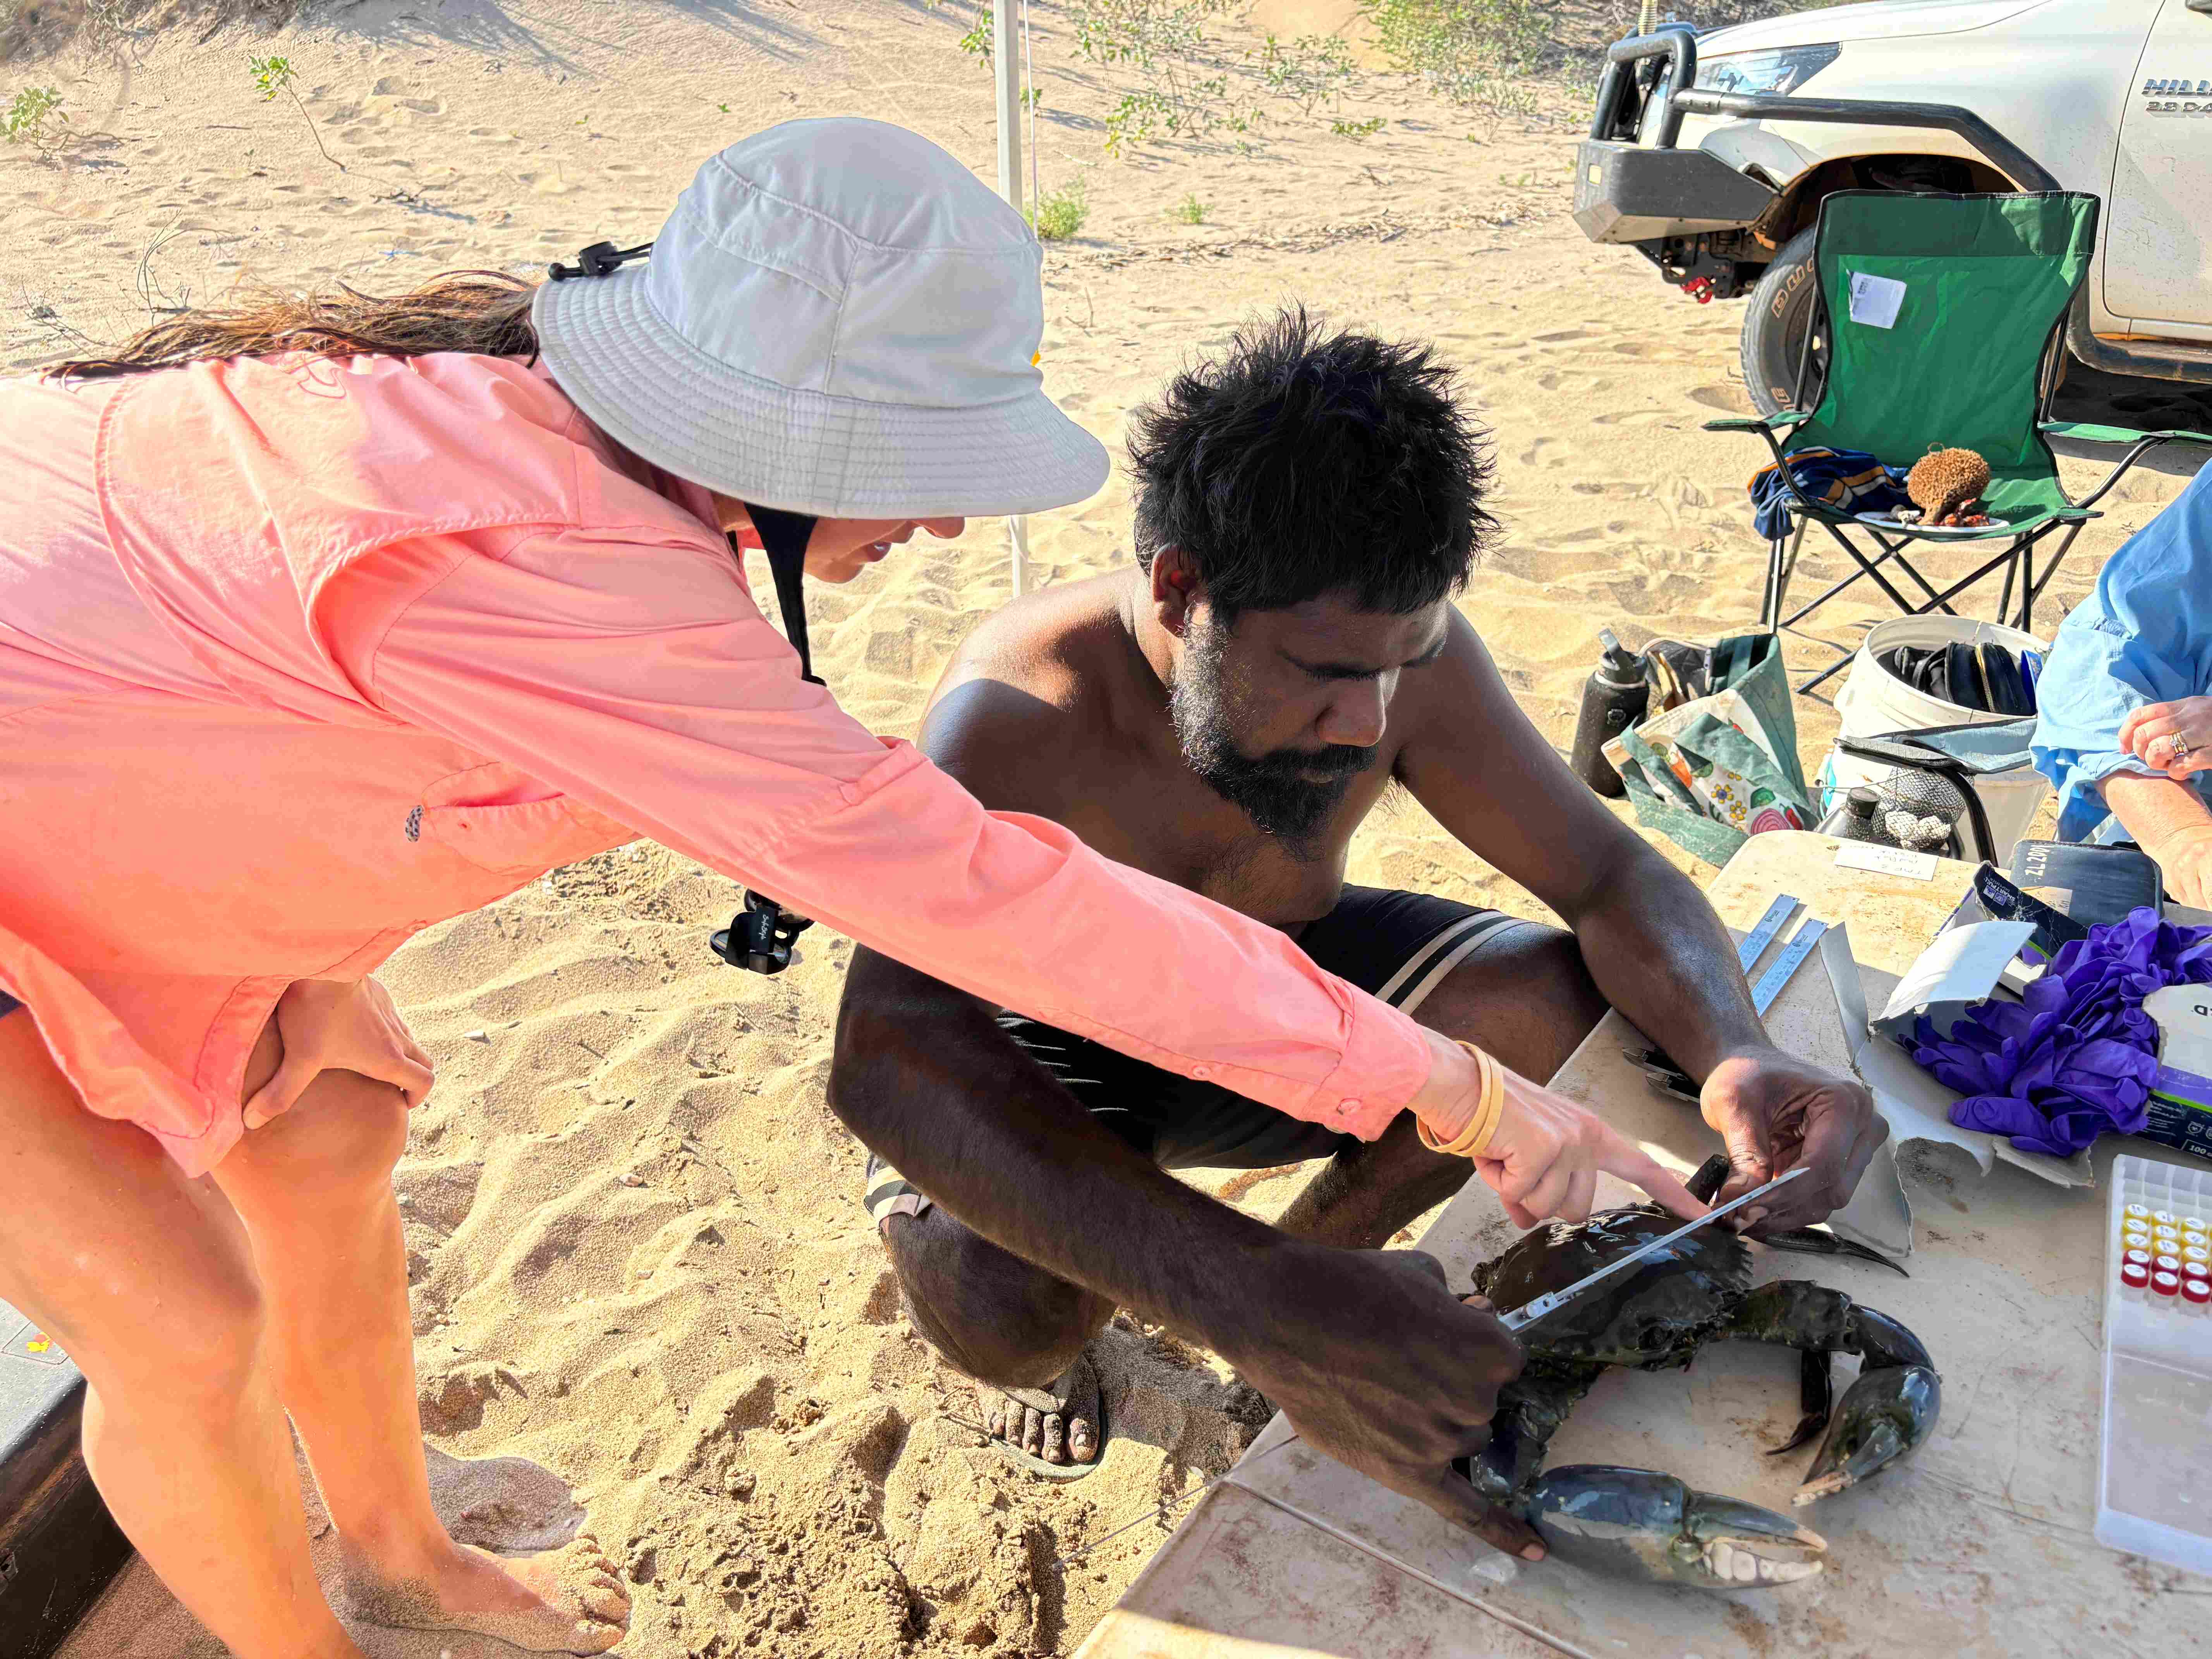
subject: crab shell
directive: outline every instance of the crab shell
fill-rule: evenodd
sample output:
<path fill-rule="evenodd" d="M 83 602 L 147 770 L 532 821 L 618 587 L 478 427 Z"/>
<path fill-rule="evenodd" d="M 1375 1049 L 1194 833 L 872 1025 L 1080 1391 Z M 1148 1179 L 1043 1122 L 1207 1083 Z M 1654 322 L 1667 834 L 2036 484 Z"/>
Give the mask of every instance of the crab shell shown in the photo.
<path fill-rule="evenodd" d="M 1735 1232 L 1717 1225 L 1699 1229 L 1593 1287 L 1526 1329 L 1522 1339 L 1532 1353 L 1602 1364 L 1656 1367 L 1685 1363 L 1700 1342 L 1723 1326 L 1747 1291 L 1753 1271 L 1750 1249 Z M 1585 1224 L 1553 1224 L 1528 1235 L 1476 1273 L 1476 1288 L 1501 1310 L 1520 1307 L 1544 1294 L 1569 1286 L 1620 1256 L 1680 1226 L 1680 1219 L 1648 1205 L 1595 1212 Z"/>

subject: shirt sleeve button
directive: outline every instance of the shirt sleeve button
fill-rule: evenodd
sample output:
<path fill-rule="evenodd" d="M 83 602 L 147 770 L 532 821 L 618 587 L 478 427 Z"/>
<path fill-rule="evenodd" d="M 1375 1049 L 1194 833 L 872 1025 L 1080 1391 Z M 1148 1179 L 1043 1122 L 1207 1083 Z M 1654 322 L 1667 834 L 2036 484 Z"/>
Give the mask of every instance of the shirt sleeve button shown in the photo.
<path fill-rule="evenodd" d="M 1191 1075 L 1194 1080 L 1208 1080 L 1213 1076 L 1213 1071 L 1211 1066 L 1204 1065 L 1199 1065 L 1193 1067 Z"/>
<path fill-rule="evenodd" d="M 1356 1097 L 1346 1097 L 1340 1102 L 1338 1110 L 1340 1116 L 1348 1117 L 1358 1112 L 1363 1103 Z"/>

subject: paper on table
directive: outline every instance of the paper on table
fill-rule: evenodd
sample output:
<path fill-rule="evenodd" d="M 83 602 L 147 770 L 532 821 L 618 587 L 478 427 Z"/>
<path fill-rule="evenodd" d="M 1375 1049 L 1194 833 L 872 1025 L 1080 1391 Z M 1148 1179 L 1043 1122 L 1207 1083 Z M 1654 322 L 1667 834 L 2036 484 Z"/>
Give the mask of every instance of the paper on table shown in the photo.
<path fill-rule="evenodd" d="M 1838 868 L 1856 869 L 1930 882 L 1938 872 L 1939 861 L 1936 854 L 1876 844 L 1853 842 L 1845 843 L 1837 853 L 1836 864 Z"/>

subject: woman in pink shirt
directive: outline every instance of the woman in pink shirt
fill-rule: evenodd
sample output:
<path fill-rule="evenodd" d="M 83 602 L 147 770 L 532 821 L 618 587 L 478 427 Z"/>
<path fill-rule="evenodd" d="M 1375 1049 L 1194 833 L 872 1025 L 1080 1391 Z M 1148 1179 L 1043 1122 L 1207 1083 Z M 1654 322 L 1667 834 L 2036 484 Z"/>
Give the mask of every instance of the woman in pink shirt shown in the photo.
<path fill-rule="evenodd" d="M 373 1622 L 487 1632 L 532 1650 L 598 1652 L 620 1638 L 629 1600 L 592 1540 L 530 1561 L 498 1561 L 453 1544 L 432 1512 L 416 1414 L 404 1248 L 388 1177 L 430 1069 L 368 972 L 415 931 L 498 898 L 556 866 L 647 834 L 988 1000 L 1370 1138 L 1408 1108 L 1447 1142 L 1485 1115 L 1485 1063 L 1314 968 L 1283 934 L 1093 855 L 1056 824 L 987 812 L 904 744 L 878 740 L 842 714 L 755 605 L 732 545 L 767 546 L 780 579 L 848 580 L 920 530 L 957 535 L 964 514 L 1034 512 L 1085 497 L 1103 482 L 1104 452 L 1042 394 L 1037 246 L 1018 217 L 945 152 L 897 128 L 848 119 L 778 126 L 708 161 L 645 261 L 601 246 L 544 286 L 465 275 L 394 301 L 283 299 L 248 313 L 180 318 L 59 380 L 0 381 L 0 469 L 11 498 L 0 537 L 0 1293 L 57 1336 L 86 1373 L 85 1456 L 118 1521 L 173 1590 L 240 1659 L 356 1655 L 312 1573 L 285 1418 L 298 1426 L 343 1547 L 353 1610 Z M 1604 1166 L 1688 1208 L 1680 1186 L 1582 1109 L 1513 1078 L 1477 1168 L 1511 1200 L 1540 1214 Z"/>

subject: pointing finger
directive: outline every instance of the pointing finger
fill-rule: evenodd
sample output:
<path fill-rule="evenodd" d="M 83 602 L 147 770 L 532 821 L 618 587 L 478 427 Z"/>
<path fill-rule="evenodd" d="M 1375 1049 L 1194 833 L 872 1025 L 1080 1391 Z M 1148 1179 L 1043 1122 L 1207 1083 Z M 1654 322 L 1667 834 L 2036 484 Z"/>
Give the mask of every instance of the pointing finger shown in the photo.
<path fill-rule="evenodd" d="M 1711 1206 L 1699 1201 L 1681 1182 L 1642 1149 L 1607 1126 L 1604 1128 L 1599 1147 L 1598 1167 L 1639 1188 L 1671 1212 L 1686 1219 L 1703 1216 Z"/>

